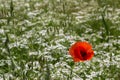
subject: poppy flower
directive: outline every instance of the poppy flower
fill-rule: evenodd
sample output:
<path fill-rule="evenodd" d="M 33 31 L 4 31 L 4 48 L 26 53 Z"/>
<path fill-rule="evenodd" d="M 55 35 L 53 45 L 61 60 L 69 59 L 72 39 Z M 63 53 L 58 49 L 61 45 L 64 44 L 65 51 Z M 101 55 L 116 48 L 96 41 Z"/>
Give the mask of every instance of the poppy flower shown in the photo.
<path fill-rule="evenodd" d="M 79 41 L 77 42 L 70 47 L 69 52 L 72 57 L 75 63 L 76 62 L 82 62 L 88 60 L 90 60 L 94 55 L 94 51 L 92 50 L 92 46 L 87 42 L 81 42 Z"/>

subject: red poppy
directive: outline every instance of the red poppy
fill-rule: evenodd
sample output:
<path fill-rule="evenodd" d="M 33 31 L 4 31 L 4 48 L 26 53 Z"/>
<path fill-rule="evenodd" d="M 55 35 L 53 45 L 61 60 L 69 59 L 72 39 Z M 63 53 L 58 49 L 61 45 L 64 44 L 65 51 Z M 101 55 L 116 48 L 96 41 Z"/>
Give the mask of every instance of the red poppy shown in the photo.
<path fill-rule="evenodd" d="M 79 41 L 77 42 L 71 46 L 71 48 L 69 50 L 70 55 L 72 56 L 74 61 L 76 62 L 80 62 L 78 61 L 82 62 L 88 60 L 90 60 L 94 55 L 94 51 L 92 50 L 92 46 L 87 42 L 81 42 Z"/>

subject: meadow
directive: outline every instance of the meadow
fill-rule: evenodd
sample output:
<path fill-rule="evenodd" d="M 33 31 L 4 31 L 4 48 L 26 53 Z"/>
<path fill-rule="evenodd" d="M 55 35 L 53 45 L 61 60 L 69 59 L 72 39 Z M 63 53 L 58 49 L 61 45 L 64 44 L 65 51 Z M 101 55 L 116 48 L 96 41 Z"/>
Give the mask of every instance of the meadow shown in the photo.
<path fill-rule="evenodd" d="M 0 80 L 120 80 L 120 4 L 120 0 L 0 0 Z M 85 41 L 89 42 L 92 46 L 94 51 L 94 57 L 90 61 L 80 62 L 74 62 L 69 52 L 69 47 L 77 41 Z"/>

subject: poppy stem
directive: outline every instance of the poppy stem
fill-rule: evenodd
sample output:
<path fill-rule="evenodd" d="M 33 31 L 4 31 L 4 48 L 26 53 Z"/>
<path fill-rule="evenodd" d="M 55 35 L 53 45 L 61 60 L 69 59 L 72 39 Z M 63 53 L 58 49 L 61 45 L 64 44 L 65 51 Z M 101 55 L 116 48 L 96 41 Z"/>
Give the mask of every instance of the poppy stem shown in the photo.
<path fill-rule="evenodd" d="M 75 64 L 74 62 L 73 65 L 71 67 L 70 72 L 71 70 L 70 74 L 71 75 L 69 75 L 67 80 L 72 80 L 73 75 L 72 77 L 73 73 L 73 71 Z"/>

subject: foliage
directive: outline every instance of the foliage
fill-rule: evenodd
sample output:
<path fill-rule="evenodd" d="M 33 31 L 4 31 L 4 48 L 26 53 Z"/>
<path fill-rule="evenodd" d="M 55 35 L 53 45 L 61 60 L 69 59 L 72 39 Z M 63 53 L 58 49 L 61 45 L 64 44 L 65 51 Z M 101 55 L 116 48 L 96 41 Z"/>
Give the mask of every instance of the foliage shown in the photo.
<path fill-rule="evenodd" d="M 74 80 L 78 79 L 83 80 L 89 79 L 102 80 L 106 79 L 115 80 L 120 80 L 120 53 L 120 21 L 119 23 L 120 17 L 119 0 L 104 0 L 106 1 L 100 0 L 0 0 L 1 5 L 0 6 L 0 79 L 3 80 Z M 93 48 L 95 55 L 91 61 L 84 62 L 80 63 L 74 63 L 71 57 L 68 52 L 69 48 L 72 44 L 78 40 L 82 41 L 86 41 L 90 42 L 93 46 Z"/>

